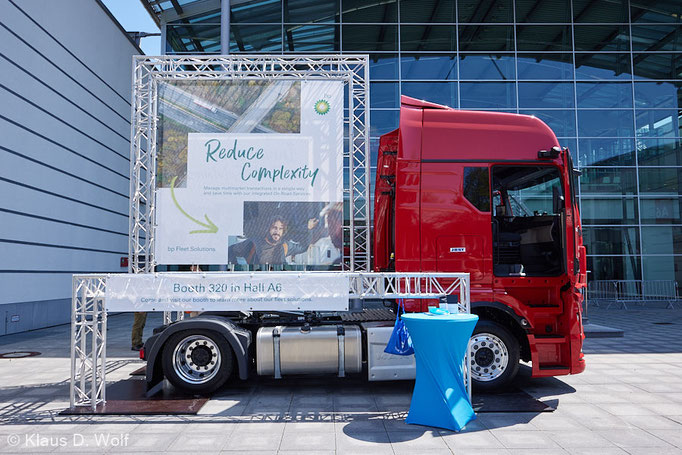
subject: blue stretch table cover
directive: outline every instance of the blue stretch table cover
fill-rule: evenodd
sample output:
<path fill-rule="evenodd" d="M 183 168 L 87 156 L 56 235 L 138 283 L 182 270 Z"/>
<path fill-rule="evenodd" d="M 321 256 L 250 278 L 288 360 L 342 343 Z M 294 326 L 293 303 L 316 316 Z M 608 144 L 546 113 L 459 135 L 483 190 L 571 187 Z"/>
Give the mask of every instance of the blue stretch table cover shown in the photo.
<path fill-rule="evenodd" d="M 465 385 L 463 362 L 471 335 L 478 320 L 478 316 L 469 314 L 431 315 L 427 313 L 403 314 L 402 318 L 408 330 L 415 350 L 416 366 L 416 380 L 409 412 L 405 423 L 425 425 L 459 431 L 470 421 L 476 418 Z"/>

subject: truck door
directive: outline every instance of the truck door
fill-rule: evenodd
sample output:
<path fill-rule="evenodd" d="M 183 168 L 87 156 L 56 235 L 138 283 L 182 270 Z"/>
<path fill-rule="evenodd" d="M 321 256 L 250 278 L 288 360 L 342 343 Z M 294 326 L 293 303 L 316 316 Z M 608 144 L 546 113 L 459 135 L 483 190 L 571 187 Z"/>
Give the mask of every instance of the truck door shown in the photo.
<path fill-rule="evenodd" d="M 423 245 L 430 244 L 434 248 L 435 270 L 445 272 L 467 272 L 471 274 L 472 287 L 483 284 L 491 285 L 492 279 L 492 251 L 490 231 L 490 189 L 489 166 L 485 164 L 478 165 L 466 163 L 424 164 L 422 179 L 423 196 L 422 203 L 422 222 Z M 423 255 L 425 266 L 428 255 Z"/>
<path fill-rule="evenodd" d="M 494 213 L 492 218 L 494 275 L 500 277 L 554 277 L 565 273 L 566 258 L 565 249 L 565 239 L 564 198 L 559 168 L 552 166 L 498 166 L 492 167 L 493 185 Z"/>

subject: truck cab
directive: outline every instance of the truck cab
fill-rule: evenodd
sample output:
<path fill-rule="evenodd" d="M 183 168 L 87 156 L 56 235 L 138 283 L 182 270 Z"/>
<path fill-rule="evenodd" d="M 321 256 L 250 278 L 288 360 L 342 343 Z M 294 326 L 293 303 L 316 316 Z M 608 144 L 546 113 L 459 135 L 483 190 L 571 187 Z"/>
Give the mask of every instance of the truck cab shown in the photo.
<path fill-rule="evenodd" d="M 531 363 L 533 377 L 575 374 L 584 371 L 581 290 L 586 284 L 586 259 L 575 192 L 576 178 L 569 151 L 561 147 L 553 131 L 537 117 L 506 113 L 463 111 L 402 96 L 399 128 L 381 137 L 378 155 L 374 208 L 374 267 L 376 271 L 421 272 L 469 272 L 471 281 L 471 311 L 480 317 L 471 342 L 471 364 L 474 386 L 480 389 L 496 389 L 508 384 L 516 375 L 521 361 Z M 416 300 L 407 302 L 407 311 L 425 311 L 428 302 Z"/>

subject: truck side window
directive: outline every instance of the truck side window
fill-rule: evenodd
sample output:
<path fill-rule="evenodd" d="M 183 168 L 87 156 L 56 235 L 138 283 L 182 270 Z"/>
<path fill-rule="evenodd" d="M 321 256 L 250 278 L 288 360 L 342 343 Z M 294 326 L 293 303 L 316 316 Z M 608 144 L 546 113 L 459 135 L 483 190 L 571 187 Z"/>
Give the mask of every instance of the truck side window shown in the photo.
<path fill-rule="evenodd" d="M 464 167 L 463 189 L 463 193 L 466 199 L 479 210 L 485 212 L 490 212 L 490 197 L 489 174 L 487 167 Z"/>

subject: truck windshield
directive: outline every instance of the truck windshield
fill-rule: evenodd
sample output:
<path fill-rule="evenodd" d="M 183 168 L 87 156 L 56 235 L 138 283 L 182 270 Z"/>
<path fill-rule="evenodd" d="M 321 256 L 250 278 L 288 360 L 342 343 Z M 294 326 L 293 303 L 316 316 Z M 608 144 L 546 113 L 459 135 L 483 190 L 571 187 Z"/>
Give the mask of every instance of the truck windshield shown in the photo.
<path fill-rule="evenodd" d="M 492 216 L 494 261 L 494 273 L 498 276 L 555 276 L 564 272 L 564 243 L 562 233 L 564 199 L 559 168 L 552 166 L 492 166 L 492 184 L 494 211 Z"/>

